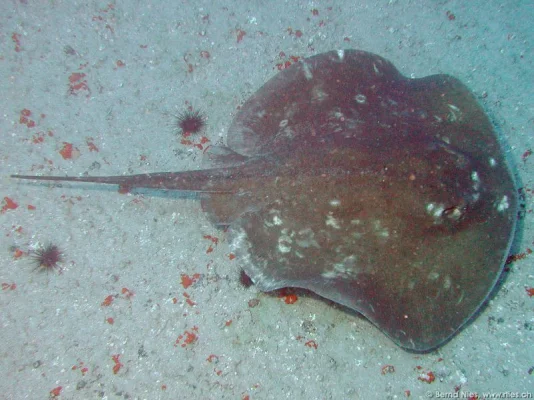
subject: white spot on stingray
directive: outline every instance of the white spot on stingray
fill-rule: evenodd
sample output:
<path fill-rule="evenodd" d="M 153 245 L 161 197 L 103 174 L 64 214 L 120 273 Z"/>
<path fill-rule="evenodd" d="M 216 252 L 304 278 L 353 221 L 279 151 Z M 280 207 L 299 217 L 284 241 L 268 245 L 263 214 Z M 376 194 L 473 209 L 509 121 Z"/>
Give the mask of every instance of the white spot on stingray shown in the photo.
<path fill-rule="evenodd" d="M 363 237 L 363 233 L 359 232 L 354 232 L 350 235 L 355 239 L 361 239 Z"/>
<path fill-rule="evenodd" d="M 240 247 L 243 241 L 246 239 L 247 235 L 245 230 L 244 229 L 240 229 L 238 230 L 234 230 L 235 234 L 230 246 L 231 249 L 234 250 Z"/>
<path fill-rule="evenodd" d="M 471 178 L 473 182 L 473 187 L 477 192 L 480 188 L 481 184 L 479 176 L 477 172 L 478 171 L 472 171 L 471 176 Z"/>
<path fill-rule="evenodd" d="M 489 160 L 489 164 L 491 167 L 495 167 L 497 164 L 496 160 L 495 159 L 490 157 Z"/>
<path fill-rule="evenodd" d="M 265 220 L 263 225 L 270 228 L 274 226 L 279 226 L 283 224 L 283 220 L 280 217 L 280 211 L 275 209 L 271 209 L 268 213 L 272 215 L 272 219 L 271 221 Z"/>
<path fill-rule="evenodd" d="M 285 253 L 289 253 L 291 250 L 291 245 L 293 241 L 291 237 L 288 233 L 288 229 L 283 229 L 278 239 L 278 251 L 285 254 Z"/>
<path fill-rule="evenodd" d="M 343 113 L 338 111 L 337 111 L 335 112 L 334 113 L 334 117 L 338 120 L 342 122 L 345 121 L 345 117 Z"/>
<path fill-rule="evenodd" d="M 434 210 L 433 215 L 436 218 L 440 218 L 442 215 L 445 209 L 445 208 L 442 204 L 436 206 L 438 207 Z"/>
<path fill-rule="evenodd" d="M 311 228 L 307 228 L 302 230 L 301 230 L 296 234 L 298 235 L 295 241 L 297 245 L 303 248 L 311 248 L 309 247 L 321 248 L 315 239 L 313 230 Z"/>
<path fill-rule="evenodd" d="M 245 229 L 236 227 L 232 231 L 230 245 L 230 247 L 235 254 L 238 255 L 240 262 L 247 274 L 252 280 L 257 288 L 262 291 L 271 291 L 282 286 L 291 286 L 291 281 L 280 280 L 280 278 L 274 277 L 267 273 L 269 271 L 266 259 L 264 259 L 255 255 L 256 253 L 252 251 L 252 247 Z"/>
<path fill-rule="evenodd" d="M 321 273 L 321 276 L 327 279 L 342 278 L 353 277 L 357 275 L 358 271 L 356 265 L 357 259 L 355 255 L 349 255 L 343 259 L 340 263 L 333 264 L 333 269 L 325 272 Z"/>
<path fill-rule="evenodd" d="M 373 63 L 373 69 L 376 75 L 381 75 L 380 71 L 376 65 L 377 64 Z"/>
<path fill-rule="evenodd" d="M 330 206 L 334 207 L 338 207 L 341 203 L 339 199 L 333 199 L 329 201 Z"/>
<path fill-rule="evenodd" d="M 462 215 L 463 215 L 461 211 L 458 207 L 454 207 L 451 212 L 447 215 L 447 218 L 458 221 Z"/>
<path fill-rule="evenodd" d="M 357 94 L 354 98 L 355 99 L 357 103 L 361 104 L 365 104 L 367 101 L 367 99 L 365 95 L 361 94 Z"/>
<path fill-rule="evenodd" d="M 459 305 L 463 300 L 465 294 L 463 290 L 462 290 L 460 295 L 456 303 L 456 305 Z"/>
<path fill-rule="evenodd" d="M 393 99 L 388 97 L 387 100 L 387 101 L 391 106 L 396 107 L 398 106 L 398 102 Z M 397 113 L 394 114 L 398 115 Z"/>
<path fill-rule="evenodd" d="M 302 68 L 304 75 L 307 80 L 312 80 L 313 78 L 313 74 L 309 66 L 306 62 L 303 62 L 302 64 Z"/>
<path fill-rule="evenodd" d="M 342 61 L 343 61 L 344 57 L 344 50 L 342 49 L 338 50 L 337 49 L 337 54 L 339 59 Z"/>
<path fill-rule="evenodd" d="M 333 279 L 338 277 L 339 275 L 335 270 L 326 271 L 322 272 L 321 275 L 323 278 L 328 279 Z"/>
<path fill-rule="evenodd" d="M 313 102 L 322 102 L 328 98 L 328 94 L 326 93 L 321 85 L 315 85 L 312 90 L 311 94 Z"/>
<path fill-rule="evenodd" d="M 291 251 L 291 247 L 284 242 L 280 240 L 279 241 L 278 250 L 280 251 L 278 252 L 285 253 L 283 254 L 288 253 Z"/>
<path fill-rule="evenodd" d="M 497 206 L 497 210 L 500 212 L 503 212 L 508 209 L 510 205 L 508 200 L 508 196 L 506 195 L 504 195 L 501 200 L 498 204 Z"/>
<path fill-rule="evenodd" d="M 337 275 L 336 271 L 332 270 L 333 271 L 327 271 L 321 272 L 321 276 L 326 279 L 332 279 L 337 278 L 338 275 Z"/>
<path fill-rule="evenodd" d="M 448 115 L 448 121 L 450 122 L 454 122 L 460 119 L 461 117 L 461 113 L 460 109 L 456 106 L 452 104 L 447 104 L 447 105 L 451 111 Z"/>
<path fill-rule="evenodd" d="M 450 289 L 452 284 L 451 277 L 448 275 L 444 277 L 443 284 L 443 288 L 447 290 L 449 290 Z"/>
<path fill-rule="evenodd" d="M 247 267 L 247 273 L 255 284 L 263 290 L 269 290 L 269 288 L 274 286 L 277 282 L 273 282 L 271 278 L 263 274 L 262 266 L 257 264 L 251 260 L 250 245 L 246 231 L 243 229 L 233 230 L 233 237 L 230 243 L 230 247 L 232 251 L 239 255 L 239 260 L 242 265 Z"/>
<path fill-rule="evenodd" d="M 326 219 L 326 225 L 329 226 L 333 227 L 335 229 L 340 229 L 339 221 L 331 215 L 328 215 Z"/>
<path fill-rule="evenodd" d="M 428 274 L 428 280 L 434 281 L 438 279 L 440 275 L 439 273 L 433 271 Z"/>
<path fill-rule="evenodd" d="M 426 206 L 426 210 L 429 215 L 433 216 L 436 220 L 441 219 L 442 216 L 445 209 L 444 205 L 441 204 L 429 203 Z M 435 221 L 435 223 L 439 222 L 440 221 Z"/>
<path fill-rule="evenodd" d="M 389 232 L 387 228 L 383 227 L 381 221 L 379 220 L 374 220 L 373 223 L 373 227 L 375 232 L 377 236 L 386 238 L 389 237 Z"/>

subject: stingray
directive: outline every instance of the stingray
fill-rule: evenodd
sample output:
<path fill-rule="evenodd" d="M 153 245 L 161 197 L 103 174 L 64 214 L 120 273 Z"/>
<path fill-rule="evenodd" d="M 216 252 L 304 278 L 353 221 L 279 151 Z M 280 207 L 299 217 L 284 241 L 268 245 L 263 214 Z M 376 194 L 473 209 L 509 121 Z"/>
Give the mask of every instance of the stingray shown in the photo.
<path fill-rule="evenodd" d="M 89 182 L 120 185 L 121 189 L 146 188 L 199 192 L 203 208 L 214 225 L 229 226 L 229 242 L 245 272 L 262 292 L 287 287 L 304 288 L 362 314 L 398 345 L 409 350 L 426 351 L 443 344 L 469 320 L 482 305 L 497 282 L 508 254 L 515 229 L 517 203 L 515 185 L 492 125 L 472 94 L 457 78 L 442 74 L 416 79 L 405 78 L 387 59 L 364 51 L 339 50 L 308 57 L 277 74 L 246 101 L 228 129 L 227 146 L 212 147 L 205 157 L 211 166 L 201 170 L 104 177 L 65 177 L 14 175 L 18 178 L 59 181 Z"/>

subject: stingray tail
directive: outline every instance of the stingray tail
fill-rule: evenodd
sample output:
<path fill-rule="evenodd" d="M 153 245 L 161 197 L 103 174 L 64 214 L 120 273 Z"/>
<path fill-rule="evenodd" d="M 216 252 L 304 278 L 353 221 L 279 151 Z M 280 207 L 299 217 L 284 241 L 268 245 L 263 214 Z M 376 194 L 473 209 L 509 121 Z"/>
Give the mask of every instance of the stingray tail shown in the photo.
<path fill-rule="evenodd" d="M 85 177 L 72 177 L 17 175 L 11 175 L 12 178 L 19 179 L 45 181 L 68 182 L 80 182 L 106 184 L 118 185 L 121 193 L 129 192 L 132 188 L 141 188 L 188 191 L 212 193 L 228 193 L 228 191 L 217 189 L 212 183 L 217 180 L 213 171 L 205 170 L 198 171 L 169 172 L 141 174 L 124 176 Z"/>

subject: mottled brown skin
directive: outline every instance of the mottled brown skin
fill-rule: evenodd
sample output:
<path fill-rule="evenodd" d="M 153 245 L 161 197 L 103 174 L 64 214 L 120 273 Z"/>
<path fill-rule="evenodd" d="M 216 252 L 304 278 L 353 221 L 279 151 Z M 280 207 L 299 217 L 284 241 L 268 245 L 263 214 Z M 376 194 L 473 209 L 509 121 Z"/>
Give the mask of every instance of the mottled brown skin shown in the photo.
<path fill-rule="evenodd" d="M 260 290 L 268 291 L 289 286 L 302 287 L 362 313 L 396 343 L 409 350 L 428 351 L 446 342 L 480 307 L 497 281 L 508 252 L 515 228 L 517 202 L 514 183 L 489 120 L 466 87 L 455 78 L 442 74 L 414 80 L 404 78 L 387 60 L 370 53 L 350 50 L 330 52 L 305 59 L 272 78 L 245 103 L 228 130 L 228 147 L 212 148 L 209 154 L 214 169 L 111 177 L 38 177 L 14 174 L 14 178 L 116 184 L 126 191 L 137 187 L 201 192 L 202 205 L 212 223 L 231 226 L 228 239 L 243 268 Z"/>

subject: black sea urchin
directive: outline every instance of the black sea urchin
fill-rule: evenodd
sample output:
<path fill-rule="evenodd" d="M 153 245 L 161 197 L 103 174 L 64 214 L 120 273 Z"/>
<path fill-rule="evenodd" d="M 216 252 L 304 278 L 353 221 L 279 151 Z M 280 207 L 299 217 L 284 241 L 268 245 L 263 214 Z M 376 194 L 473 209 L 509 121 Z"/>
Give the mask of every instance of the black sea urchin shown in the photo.
<path fill-rule="evenodd" d="M 189 110 L 179 114 L 176 118 L 176 126 L 179 131 L 183 136 L 187 136 L 199 133 L 205 128 L 206 124 L 206 118 L 204 114 L 199 111 L 195 111 Z"/>
<path fill-rule="evenodd" d="M 59 269 L 59 265 L 57 265 L 63 261 L 63 254 L 59 247 L 50 243 L 49 245 L 45 246 L 33 251 L 31 255 L 35 265 L 36 265 L 36 269 L 49 271 L 52 270 Z"/>

